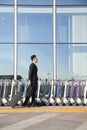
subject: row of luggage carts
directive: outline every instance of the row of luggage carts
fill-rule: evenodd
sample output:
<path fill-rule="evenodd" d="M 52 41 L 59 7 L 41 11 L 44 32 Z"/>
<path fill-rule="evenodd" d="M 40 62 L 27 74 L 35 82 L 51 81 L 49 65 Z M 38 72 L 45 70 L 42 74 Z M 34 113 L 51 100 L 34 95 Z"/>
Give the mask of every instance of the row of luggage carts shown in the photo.
<path fill-rule="evenodd" d="M 36 95 L 36 102 L 39 106 L 40 104 L 48 106 L 49 105 L 73 105 L 87 105 L 87 81 L 83 80 L 75 80 L 77 81 L 71 80 L 62 80 L 52 81 L 54 80 L 48 81 L 47 79 L 45 80 L 40 80 L 38 81 L 38 85 Z M 0 80 L 0 106 L 4 105 L 5 106 L 9 106 L 10 104 L 10 102 L 14 96 L 15 95 L 18 93 L 22 93 L 22 97 L 21 98 L 18 102 L 17 105 L 22 105 L 22 104 L 25 100 L 27 92 L 28 85 L 28 81 L 26 80 L 15 80 L 3 79 L 5 80 Z M 31 102 L 32 99 L 30 98 L 29 102 Z"/>

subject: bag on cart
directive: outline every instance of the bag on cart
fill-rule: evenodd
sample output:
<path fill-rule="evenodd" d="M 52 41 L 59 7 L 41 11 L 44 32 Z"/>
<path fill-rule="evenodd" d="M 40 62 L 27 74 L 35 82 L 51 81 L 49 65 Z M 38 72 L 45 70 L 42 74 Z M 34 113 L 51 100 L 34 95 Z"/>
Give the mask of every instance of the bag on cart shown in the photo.
<path fill-rule="evenodd" d="M 20 101 L 22 98 L 23 93 L 21 92 L 17 92 L 12 98 L 9 104 L 13 109 L 17 104 L 19 100 Z"/>

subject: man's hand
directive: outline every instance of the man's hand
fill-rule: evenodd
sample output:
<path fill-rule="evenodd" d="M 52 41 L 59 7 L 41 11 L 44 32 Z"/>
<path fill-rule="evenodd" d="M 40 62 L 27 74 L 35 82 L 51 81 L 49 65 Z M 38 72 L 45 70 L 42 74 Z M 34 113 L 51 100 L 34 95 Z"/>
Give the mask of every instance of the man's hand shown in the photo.
<path fill-rule="evenodd" d="M 28 86 L 31 85 L 31 81 L 29 79 L 28 82 Z"/>

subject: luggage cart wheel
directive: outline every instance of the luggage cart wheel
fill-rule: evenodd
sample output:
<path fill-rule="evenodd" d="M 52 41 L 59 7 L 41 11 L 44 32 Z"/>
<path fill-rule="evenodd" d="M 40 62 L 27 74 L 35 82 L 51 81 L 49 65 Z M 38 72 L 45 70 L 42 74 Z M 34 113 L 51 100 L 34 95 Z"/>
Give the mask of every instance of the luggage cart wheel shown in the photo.
<path fill-rule="evenodd" d="M 3 105 L 8 106 L 8 102 L 4 97 L 2 100 Z"/>
<path fill-rule="evenodd" d="M 50 104 L 50 102 L 46 102 L 46 106 L 49 106 Z"/>

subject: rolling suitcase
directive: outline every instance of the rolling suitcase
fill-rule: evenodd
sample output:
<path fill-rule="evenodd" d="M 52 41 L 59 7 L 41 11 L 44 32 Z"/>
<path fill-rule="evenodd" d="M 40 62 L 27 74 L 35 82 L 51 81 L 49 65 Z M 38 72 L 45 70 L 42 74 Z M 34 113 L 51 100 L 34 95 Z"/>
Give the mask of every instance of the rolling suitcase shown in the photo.
<path fill-rule="evenodd" d="M 13 108 L 14 108 L 20 100 L 22 103 L 23 90 L 23 85 L 22 87 L 20 83 L 22 82 L 18 81 L 18 86 L 15 87 L 15 89 L 19 89 L 15 91 L 17 91 L 15 95 L 14 95 L 9 103 L 9 105 Z"/>
<path fill-rule="evenodd" d="M 22 94 L 23 96 L 22 92 L 17 92 L 13 97 L 9 104 L 12 108 L 14 108 L 18 102 L 18 101 L 22 99 Z"/>

